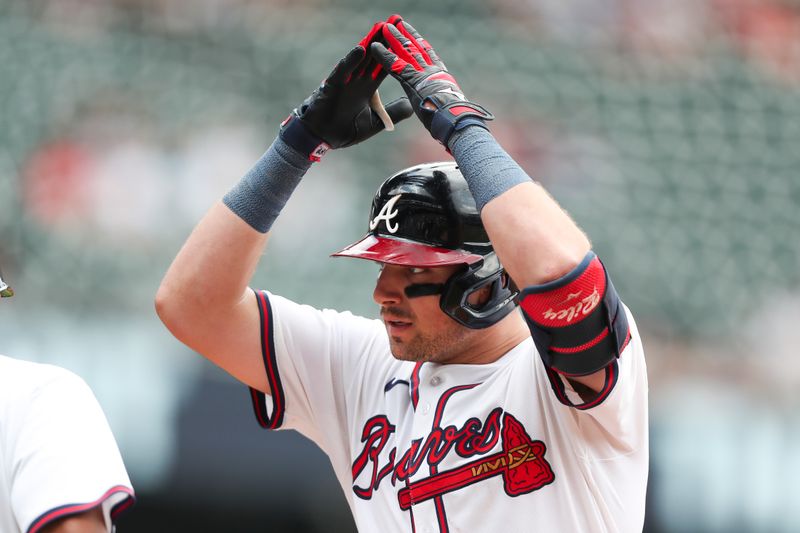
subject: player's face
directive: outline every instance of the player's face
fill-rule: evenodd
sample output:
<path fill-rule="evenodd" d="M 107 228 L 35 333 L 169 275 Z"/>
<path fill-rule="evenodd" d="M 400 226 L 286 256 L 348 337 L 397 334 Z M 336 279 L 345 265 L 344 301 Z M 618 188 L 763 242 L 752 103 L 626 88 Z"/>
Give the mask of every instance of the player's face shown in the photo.
<path fill-rule="evenodd" d="M 440 294 L 408 298 L 405 294 L 405 288 L 413 284 L 434 284 L 443 283 L 455 273 L 459 266 L 451 266 L 431 268 L 419 268 L 391 265 L 383 265 L 374 290 L 373 297 L 380 307 L 380 312 L 388 334 L 392 353 L 397 359 L 412 361 L 456 362 L 464 355 L 471 344 L 477 332 L 461 325 L 443 312 L 439 306 Z"/>

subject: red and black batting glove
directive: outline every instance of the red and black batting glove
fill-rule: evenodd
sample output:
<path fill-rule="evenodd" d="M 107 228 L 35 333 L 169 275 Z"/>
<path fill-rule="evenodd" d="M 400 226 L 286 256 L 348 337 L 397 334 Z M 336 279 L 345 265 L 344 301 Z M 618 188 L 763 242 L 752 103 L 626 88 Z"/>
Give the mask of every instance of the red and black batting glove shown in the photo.
<path fill-rule="evenodd" d="M 397 15 L 393 15 L 382 28 L 382 32 L 389 49 L 377 40 L 370 45 L 370 52 L 392 76 L 400 82 L 410 101 L 415 113 L 434 138 L 446 147 L 448 141 L 454 132 L 472 124 L 488 129 L 484 122 L 495 118 L 485 107 L 467 100 L 458 84 L 431 46 L 413 27 Z"/>
<path fill-rule="evenodd" d="M 370 99 L 388 74 L 377 60 L 365 52 L 372 42 L 383 39 L 382 32 L 385 22 L 378 22 L 372 29 L 338 64 L 318 88 L 281 123 L 280 138 L 312 161 L 319 161 L 328 150 L 355 145 L 380 132 L 385 126 L 379 115 L 370 106 Z M 385 109 L 392 122 L 397 123 L 409 117 L 413 112 L 408 99 L 403 97 L 386 105 Z"/>

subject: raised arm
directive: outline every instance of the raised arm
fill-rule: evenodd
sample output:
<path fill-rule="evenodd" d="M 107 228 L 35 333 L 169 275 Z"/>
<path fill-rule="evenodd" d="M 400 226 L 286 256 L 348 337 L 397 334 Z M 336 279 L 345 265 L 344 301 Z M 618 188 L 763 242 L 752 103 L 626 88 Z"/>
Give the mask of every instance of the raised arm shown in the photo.
<path fill-rule="evenodd" d="M 380 43 L 372 44 L 371 51 L 402 85 L 418 117 L 433 136 L 451 152 L 466 180 L 481 212 L 481 217 L 499 258 L 514 282 L 522 289 L 521 305 L 542 358 L 548 367 L 598 391 L 608 384 L 606 368 L 618 356 L 627 339 L 627 319 L 603 266 L 590 250 L 589 239 L 552 197 L 538 184 L 534 182 L 500 146 L 488 130 L 486 122 L 494 118 L 487 110 L 466 98 L 458 84 L 428 42 L 407 23 L 398 18 L 383 30 L 388 49 Z"/>
<path fill-rule="evenodd" d="M 160 318 L 176 338 L 254 389 L 269 393 L 269 386 L 261 356 L 260 315 L 255 293 L 247 287 L 266 246 L 271 226 L 305 172 L 329 150 L 354 145 L 383 130 L 386 122 L 369 104 L 387 73 L 365 51 L 372 41 L 380 37 L 383 23 L 379 23 L 337 65 L 318 89 L 282 123 L 279 136 L 250 172 L 219 202 L 214 205 L 193 231 L 168 270 L 156 295 L 156 309 Z M 398 122 L 412 114 L 408 100 L 403 98 L 387 105 L 385 110 L 391 122 Z"/>

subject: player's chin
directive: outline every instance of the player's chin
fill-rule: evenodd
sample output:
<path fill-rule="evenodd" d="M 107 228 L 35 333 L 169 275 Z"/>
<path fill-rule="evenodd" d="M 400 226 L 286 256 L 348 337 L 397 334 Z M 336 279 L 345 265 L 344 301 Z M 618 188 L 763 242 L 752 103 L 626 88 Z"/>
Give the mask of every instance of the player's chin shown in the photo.
<path fill-rule="evenodd" d="M 390 350 L 394 358 L 400 360 L 407 360 L 407 352 L 403 344 L 402 340 L 397 337 L 390 336 L 389 339 Z"/>
<path fill-rule="evenodd" d="M 419 359 L 415 351 L 410 348 L 407 342 L 404 342 L 402 338 L 390 336 L 389 339 L 390 349 L 394 358 L 401 361 L 418 361 Z"/>
<path fill-rule="evenodd" d="M 390 346 L 391 352 L 394 358 L 400 361 L 415 362 L 425 362 L 433 360 L 431 356 L 431 352 L 422 348 L 418 345 L 399 339 L 396 340 L 390 337 Z"/>

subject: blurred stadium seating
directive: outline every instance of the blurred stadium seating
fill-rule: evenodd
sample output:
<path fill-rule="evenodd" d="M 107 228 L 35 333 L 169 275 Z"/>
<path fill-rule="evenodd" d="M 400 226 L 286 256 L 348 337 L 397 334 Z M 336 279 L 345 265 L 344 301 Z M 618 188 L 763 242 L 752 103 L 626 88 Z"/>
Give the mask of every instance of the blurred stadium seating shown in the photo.
<path fill-rule="evenodd" d="M 469 95 L 498 115 L 492 129 L 511 154 L 564 205 L 589 234 L 612 273 L 618 291 L 637 316 L 649 353 L 653 410 L 653 467 L 647 531 L 800 531 L 800 511 L 788 511 L 800 454 L 791 444 L 800 430 L 797 320 L 800 313 L 800 0 L 486 0 L 404 1 L 171 0 L 0 0 L 0 264 L 19 295 L 14 307 L 0 306 L 0 352 L 68 365 L 87 377 L 107 410 L 140 493 L 140 503 L 120 531 L 256 531 L 314 531 L 353 528 L 324 457 L 290 435 L 260 435 L 250 422 L 245 391 L 178 345 L 156 322 L 151 299 L 169 262 L 200 215 L 235 182 L 270 143 L 280 120 L 316 86 L 336 61 L 374 22 L 397 10 L 431 40 Z M 299 301 L 372 315 L 370 266 L 326 257 L 363 233 L 369 198 L 383 176 L 414 163 L 447 156 L 412 119 L 392 133 L 329 157 L 311 171 L 276 226 L 273 250 L 254 280 Z M 275 455 L 296 456 L 315 458 L 275 473 Z M 308 477 L 319 477 L 319 490 L 309 497 Z M 401 93 L 387 83 L 383 100 Z M 691 497 L 700 488 L 713 497 Z"/>

